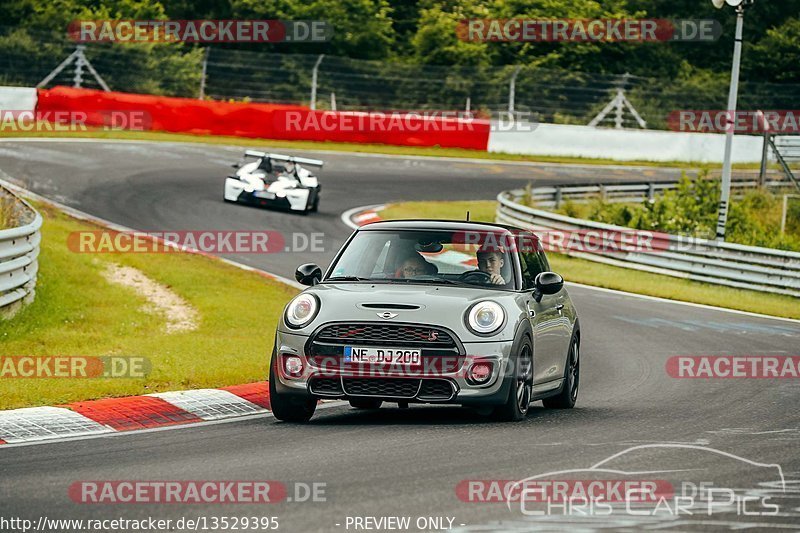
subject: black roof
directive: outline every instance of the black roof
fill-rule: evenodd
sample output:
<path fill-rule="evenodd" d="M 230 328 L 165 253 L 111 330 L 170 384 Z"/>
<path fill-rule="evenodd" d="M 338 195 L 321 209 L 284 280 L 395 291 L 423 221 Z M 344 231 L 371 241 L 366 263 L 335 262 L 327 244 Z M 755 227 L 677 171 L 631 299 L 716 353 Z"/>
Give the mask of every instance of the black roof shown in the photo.
<path fill-rule="evenodd" d="M 499 229 L 509 232 L 518 233 L 521 231 L 532 233 L 530 230 L 514 226 L 502 224 L 484 222 L 457 220 L 417 219 L 408 219 L 404 220 L 392 220 L 373 222 L 360 227 L 358 231 L 381 230 L 396 230 L 400 229 L 407 230 L 461 230 L 496 231 Z"/>

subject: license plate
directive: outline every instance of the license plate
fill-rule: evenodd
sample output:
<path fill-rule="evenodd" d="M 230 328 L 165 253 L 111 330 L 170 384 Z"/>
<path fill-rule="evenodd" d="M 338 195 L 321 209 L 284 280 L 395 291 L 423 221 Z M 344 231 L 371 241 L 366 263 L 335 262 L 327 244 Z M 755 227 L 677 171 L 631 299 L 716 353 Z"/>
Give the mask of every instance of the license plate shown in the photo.
<path fill-rule="evenodd" d="M 413 366 L 421 364 L 421 350 L 394 348 L 373 348 L 346 346 L 344 350 L 344 362 L 349 363 L 362 363 L 389 364 L 409 366 Z"/>
<path fill-rule="evenodd" d="M 254 191 L 254 196 L 258 198 L 269 199 L 274 199 L 275 197 L 275 193 L 270 192 L 266 191 Z"/>

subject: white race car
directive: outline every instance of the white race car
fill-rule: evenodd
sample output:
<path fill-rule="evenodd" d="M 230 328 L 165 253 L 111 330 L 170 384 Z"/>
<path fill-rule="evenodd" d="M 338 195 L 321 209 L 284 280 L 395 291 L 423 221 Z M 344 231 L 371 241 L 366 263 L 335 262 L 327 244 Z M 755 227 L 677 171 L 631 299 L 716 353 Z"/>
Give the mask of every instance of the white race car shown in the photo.
<path fill-rule="evenodd" d="M 243 203 L 261 207 L 276 207 L 304 213 L 317 212 L 320 198 L 320 187 L 317 177 L 302 165 L 322 167 L 323 161 L 319 160 L 247 150 L 244 161 L 233 165 L 237 170 L 225 180 L 224 201 Z M 255 160 L 247 161 L 248 157 Z"/>

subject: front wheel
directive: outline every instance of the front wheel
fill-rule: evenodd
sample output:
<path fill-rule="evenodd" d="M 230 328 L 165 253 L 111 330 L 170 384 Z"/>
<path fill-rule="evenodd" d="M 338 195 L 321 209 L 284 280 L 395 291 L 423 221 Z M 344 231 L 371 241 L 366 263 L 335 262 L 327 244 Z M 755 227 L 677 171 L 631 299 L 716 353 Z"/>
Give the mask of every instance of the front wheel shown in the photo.
<path fill-rule="evenodd" d="M 506 402 L 494 409 L 493 416 L 498 421 L 519 421 L 524 419 L 527 415 L 531 401 L 533 389 L 533 358 L 530 344 L 527 340 L 521 348 L 515 363 L 514 375 Z"/>
<path fill-rule="evenodd" d="M 271 411 L 278 420 L 289 422 L 304 423 L 309 421 L 315 412 L 317 401 L 310 397 L 306 398 L 277 392 L 277 370 L 278 358 L 273 351 L 273 355 L 270 363 L 269 384 L 269 395 Z"/>
<path fill-rule="evenodd" d="M 574 407 L 577 401 L 580 379 L 580 337 L 576 334 L 573 338 L 570 345 L 562 388 L 558 395 L 548 398 L 543 399 L 543 404 L 545 408 L 556 409 L 569 409 Z"/>

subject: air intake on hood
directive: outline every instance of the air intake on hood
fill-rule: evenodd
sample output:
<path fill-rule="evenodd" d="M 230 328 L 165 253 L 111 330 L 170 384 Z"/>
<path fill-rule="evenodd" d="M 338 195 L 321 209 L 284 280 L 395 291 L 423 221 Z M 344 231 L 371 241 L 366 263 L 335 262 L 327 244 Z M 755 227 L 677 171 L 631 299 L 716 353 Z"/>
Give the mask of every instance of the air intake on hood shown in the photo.
<path fill-rule="evenodd" d="M 385 309 L 408 310 L 413 310 L 420 309 L 422 306 L 411 304 L 405 304 L 383 303 L 365 303 L 360 306 L 364 308 L 375 309 Z"/>

